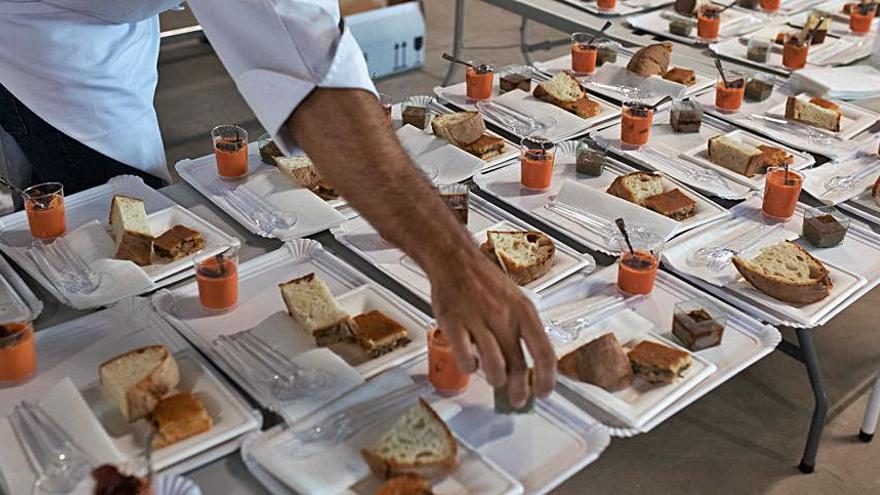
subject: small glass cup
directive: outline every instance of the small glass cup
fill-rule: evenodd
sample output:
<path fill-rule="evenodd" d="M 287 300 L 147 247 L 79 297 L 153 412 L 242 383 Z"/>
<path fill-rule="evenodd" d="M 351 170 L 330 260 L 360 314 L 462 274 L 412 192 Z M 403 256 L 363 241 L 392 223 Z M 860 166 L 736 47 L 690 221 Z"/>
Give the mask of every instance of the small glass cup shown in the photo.
<path fill-rule="evenodd" d="M 617 60 L 617 55 L 622 46 L 619 42 L 607 39 L 601 39 L 594 43 L 597 48 L 597 60 L 596 65 L 599 67 L 606 63 L 615 63 Z"/>
<path fill-rule="evenodd" d="M 703 118 L 703 110 L 700 104 L 692 100 L 674 100 L 670 112 L 670 125 L 676 133 L 695 133 L 699 132 Z"/>
<path fill-rule="evenodd" d="M 465 71 L 466 81 L 466 92 L 468 99 L 478 101 L 487 100 L 492 97 L 494 82 L 495 68 L 491 65 L 477 65 L 472 62 L 472 65 L 482 70 L 478 71 L 471 67 L 467 67 Z"/>
<path fill-rule="evenodd" d="M 616 6 L 616 0 L 597 0 L 597 5 L 598 9 L 604 11 L 609 12 L 614 10 Z"/>
<path fill-rule="evenodd" d="M 753 61 L 761 63 L 767 63 L 769 60 L 772 52 L 773 42 L 770 40 L 756 37 L 748 39 L 747 52 L 747 59 Z"/>
<path fill-rule="evenodd" d="M 783 167 L 772 167 L 767 171 L 762 204 L 762 210 L 764 214 L 775 219 L 788 219 L 794 214 L 803 183 L 803 175 L 795 171 L 788 170 Z"/>
<path fill-rule="evenodd" d="M 757 102 L 767 100 L 772 94 L 776 83 L 776 79 L 773 75 L 759 71 L 749 75 L 746 85 L 744 94 L 745 100 Z"/>
<path fill-rule="evenodd" d="M 618 274 L 617 285 L 621 291 L 631 294 L 649 294 L 653 289 L 654 283 L 659 266 L 661 254 L 665 244 L 662 238 L 652 232 L 642 231 L 634 231 L 629 234 L 630 245 L 621 237 L 617 238 L 619 250 L 621 254 L 618 264 Z M 631 244 L 633 251 L 629 251 Z"/>
<path fill-rule="evenodd" d="M 606 161 L 608 152 L 607 145 L 601 143 L 590 137 L 584 137 L 578 144 L 576 152 L 576 173 L 592 177 L 598 177 L 602 175 Z"/>
<path fill-rule="evenodd" d="M 248 171 L 248 132 L 238 125 L 221 125 L 212 129 L 211 133 L 216 161 L 218 174 L 223 179 L 238 179 L 247 175 Z"/>
<path fill-rule="evenodd" d="M 702 296 L 680 302 L 674 305 L 672 332 L 685 347 L 692 351 L 697 351 L 716 346 L 721 344 L 725 327 L 727 322 L 727 315 L 717 304 L 706 298 Z"/>
<path fill-rule="evenodd" d="M 379 94 L 380 103 L 383 109 L 387 125 L 391 127 L 393 123 L 392 110 L 393 104 L 393 100 L 389 94 L 383 93 Z"/>
<path fill-rule="evenodd" d="M 728 70 L 726 72 L 727 78 L 726 82 L 720 75 L 717 79 L 715 105 L 717 109 L 723 113 L 734 113 L 738 111 L 742 105 L 744 99 L 745 85 L 745 79 L 740 75 Z"/>
<path fill-rule="evenodd" d="M 444 185 L 439 185 L 438 190 L 441 198 L 450 210 L 454 213 L 456 217 L 463 225 L 467 226 L 468 222 L 469 188 L 463 184 L 448 184 Z"/>
<path fill-rule="evenodd" d="M 705 6 L 700 9 L 698 17 L 697 28 L 697 34 L 700 39 L 708 41 L 716 40 L 719 36 L 721 19 L 721 9 L 714 6 Z"/>
<path fill-rule="evenodd" d="M 781 4 L 781 0 L 760 0 L 760 5 L 761 9 L 765 12 L 771 13 L 775 12 L 779 10 Z"/>
<path fill-rule="evenodd" d="M 222 312 L 230 310 L 236 306 L 238 298 L 238 276 L 237 269 L 239 248 L 235 246 L 230 246 L 218 253 L 215 249 L 201 251 L 194 256 L 194 263 L 200 302 L 204 308 L 210 311 Z"/>
<path fill-rule="evenodd" d="M 807 37 L 803 40 L 796 36 L 792 36 L 785 44 L 783 48 L 783 58 L 782 62 L 785 67 L 791 70 L 801 69 L 806 65 L 811 43 L 811 38 Z"/>
<path fill-rule="evenodd" d="M 622 106 L 622 117 L 620 138 L 623 144 L 636 147 L 644 145 L 648 143 L 653 122 L 653 118 L 654 110 L 649 105 L 637 100 L 626 100 Z"/>
<path fill-rule="evenodd" d="M 408 97 L 401 106 L 401 114 L 403 124 L 410 124 L 418 128 L 423 130 L 427 127 L 429 120 L 429 113 L 426 102 L 431 100 L 421 96 L 419 97 Z M 412 115 L 409 114 L 411 110 Z"/>
<path fill-rule="evenodd" d="M 857 35 L 865 35 L 870 33 L 876 13 L 876 7 L 872 4 L 864 4 L 853 7 L 850 13 L 849 22 L 850 30 Z"/>
<path fill-rule="evenodd" d="M 19 385 L 33 377 L 37 366 L 37 359 L 33 327 L 29 316 L 24 319 L 0 324 L 0 387 Z"/>
<path fill-rule="evenodd" d="M 66 218 L 63 189 L 63 184 L 56 182 L 48 182 L 29 187 L 22 191 L 22 196 L 31 235 L 35 238 L 45 242 L 51 241 L 65 234 L 66 230 Z"/>
<path fill-rule="evenodd" d="M 571 34 L 571 44 L 570 48 L 571 56 L 571 65 L 572 71 L 578 74 L 591 74 L 595 72 L 597 64 L 598 47 L 593 44 L 595 36 L 588 33 L 579 32 Z"/>
<path fill-rule="evenodd" d="M 468 388 L 470 375 L 461 371 L 454 356 L 450 342 L 446 339 L 440 329 L 433 325 L 428 331 L 428 377 L 438 394 L 445 396 L 454 396 L 462 393 Z"/>
<path fill-rule="evenodd" d="M 552 182 L 556 146 L 554 142 L 542 136 L 526 136 L 521 141 L 521 185 L 525 188 L 533 190 L 545 190 L 549 188 Z"/>
<path fill-rule="evenodd" d="M 851 219 L 832 206 L 825 207 L 807 207 L 804 212 L 804 216 L 802 230 L 802 236 L 812 245 L 819 248 L 825 248 L 837 246 L 843 243 L 847 234 Z"/>

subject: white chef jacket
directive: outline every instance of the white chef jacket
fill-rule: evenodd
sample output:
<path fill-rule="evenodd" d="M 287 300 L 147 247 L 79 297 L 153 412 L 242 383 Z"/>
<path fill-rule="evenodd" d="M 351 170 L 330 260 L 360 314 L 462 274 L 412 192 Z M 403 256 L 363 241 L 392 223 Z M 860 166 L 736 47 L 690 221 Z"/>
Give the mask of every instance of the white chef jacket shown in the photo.
<path fill-rule="evenodd" d="M 158 73 L 159 28 L 158 13 L 178 5 L 180 0 L 0 0 L 0 82 L 38 116 L 74 139 L 120 162 L 169 180 L 162 141 L 153 102 Z M 294 109 L 316 87 L 365 89 L 376 94 L 363 55 L 348 29 L 340 29 L 338 0 L 189 0 L 189 5 L 235 83 L 265 129 L 273 136 L 283 151 L 291 151 L 295 145 L 279 132 Z"/>

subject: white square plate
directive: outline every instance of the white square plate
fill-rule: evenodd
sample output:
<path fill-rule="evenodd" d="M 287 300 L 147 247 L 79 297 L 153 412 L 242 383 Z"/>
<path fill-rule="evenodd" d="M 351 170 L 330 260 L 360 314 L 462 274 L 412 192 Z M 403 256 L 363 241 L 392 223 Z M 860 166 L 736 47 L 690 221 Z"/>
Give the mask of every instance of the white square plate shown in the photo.
<path fill-rule="evenodd" d="M 669 21 L 680 16 L 670 9 L 663 9 L 629 17 L 626 20 L 633 28 L 687 44 L 696 45 L 704 45 L 717 40 L 704 40 L 697 37 L 696 26 L 692 31 L 691 36 L 683 36 L 674 34 L 669 31 Z M 767 16 L 759 12 L 742 9 L 735 7 L 721 13 L 721 25 L 719 36 L 721 40 L 751 32 L 761 28 L 768 22 Z"/>

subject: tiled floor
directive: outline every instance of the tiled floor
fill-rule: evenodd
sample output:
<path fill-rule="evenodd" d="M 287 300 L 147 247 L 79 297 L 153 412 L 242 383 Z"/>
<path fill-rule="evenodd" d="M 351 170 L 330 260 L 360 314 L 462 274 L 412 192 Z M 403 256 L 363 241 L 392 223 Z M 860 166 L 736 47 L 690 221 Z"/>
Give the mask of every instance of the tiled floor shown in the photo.
<path fill-rule="evenodd" d="M 634 494 L 729 493 L 817 494 L 836 493 L 880 493 L 880 446 L 854 441 L 866 400 L 865 393 L 880 363 L 880 290 L 876 290 L 823 328 L 815 330 L 815 338 L 831 402 L 817 473 L 807 476 L 796 471 L 812 408 L 812 398 L 803 366 L 778 351 L 650 433 L 628 440 L 615 440 L 602 458 L 559 488 L 558 493 L 573 494 L 596 493 Z M 239 123 L 256 133 L 260 127 L 207 45 L 187 42 L 163 50 L 160 66 L 160 84 L 156 99 L 170 164 L 182 157 L 199 156 L 211 152 L 208 130 L 217 123 Z M 441 81 L 447 67 L 439 55 L 450 48 L 452 0 L 425 0 L 427 27 L 427 62 L 425 68 L 378 82 L 379 88 L 399 101 L 413 94 L 426 94 Z M 486 4 L 468 1 L 466 41 L 470 45 L 512 45 L 508 48 L 467 51 L 472 57 L 504 64 L 522 62 L 517 47 L 519 18 Z M 563 34 L 536 26 L 532 33 L 533 40 L 558 37 Z M 560 54 L 564 48 L 536 56 L 538 60 Z"/>

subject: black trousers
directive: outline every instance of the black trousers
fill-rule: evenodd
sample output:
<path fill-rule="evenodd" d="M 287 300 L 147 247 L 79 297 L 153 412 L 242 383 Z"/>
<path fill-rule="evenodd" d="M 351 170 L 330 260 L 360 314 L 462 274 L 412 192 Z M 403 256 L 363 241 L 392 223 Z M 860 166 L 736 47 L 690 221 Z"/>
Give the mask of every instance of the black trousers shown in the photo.
<path fill-rule="evenodd" d="M 15 139 L 32 166 L 31 184 L 53 181 L 63 183 L 66 195 L 106 183 L 113 176 L 128 174 L 140 176 L 151 187 L 157 188 L 165 185 L 163 180 L 120 162 L 94 150 L 61 132 L 36 115 L 0 83 L 0 126 Z"/>

